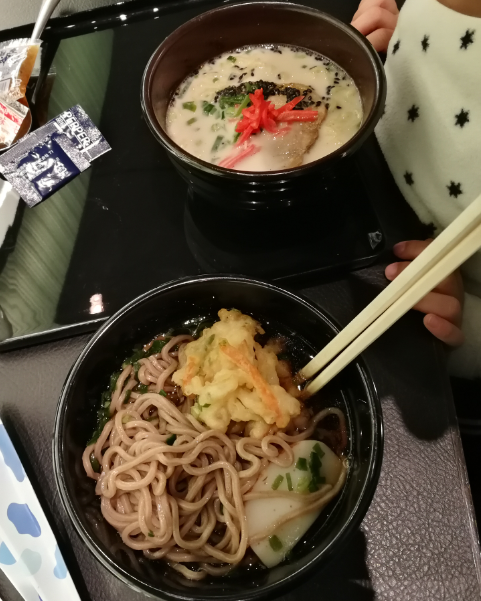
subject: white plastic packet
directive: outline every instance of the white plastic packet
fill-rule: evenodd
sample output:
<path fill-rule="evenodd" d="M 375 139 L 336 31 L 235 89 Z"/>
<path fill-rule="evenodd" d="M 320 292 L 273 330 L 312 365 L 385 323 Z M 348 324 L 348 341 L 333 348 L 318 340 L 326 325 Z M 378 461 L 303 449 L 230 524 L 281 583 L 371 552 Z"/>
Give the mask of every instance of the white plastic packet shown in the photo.
<path fill-rule="evenodd" d="M 0 43 L 0 100 L 4 100 L 8 102 L 22 98 L 26 92 L 27 85 L 32 73 L 41 44 L 40 40 L 33 40 L 27 39 L 17 39 Z"/>

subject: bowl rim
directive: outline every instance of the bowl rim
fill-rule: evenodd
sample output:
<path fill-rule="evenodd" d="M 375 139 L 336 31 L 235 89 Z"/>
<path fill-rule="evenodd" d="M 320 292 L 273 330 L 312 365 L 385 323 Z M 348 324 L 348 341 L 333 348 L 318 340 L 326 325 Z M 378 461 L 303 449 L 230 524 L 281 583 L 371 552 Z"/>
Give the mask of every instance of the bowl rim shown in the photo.
<path fill-rule="evenodd" d="M 80 538 L 100 564 L 130 588 L 154 599 L 166 599 L 172 601 L 197 601 L 209 595 L 190 595 L 181 593 L 165 592 L 128 572 L 106 554 L 84 527 L 70 500 L 61 459 L 63 452 L 63 440 L 61 436 L 65 417 L 65 407 L 77 372 L 86 357 L 99 339 L 105 335 L 117 320 L 145 301 L 168 290 L 204 282 L 237 282 L 256 286 L 273 291 L 299 303 L 316 314 L 324 323 L 337 333 L 340 329 L 328 313 L 300 295 L 267 282 L 250 277 L 225 274 L 188 276 L 183 278 L 172 280 L 135 298 L 109 318 L 86 344 L 70 369 L 61 390 L 56 410 L 52 440 L 52 456 L 54 477 L 62 505 Z M 353 362 L 369 397 L 374 411 L 370 413 L 373 427 L 370 444 L 371 450 L 368 469 L 363 486 L 356 504 L 353 508 L 348 519 L 328 546 L 295 572 L 274 583 L 268 584 L 244 593 L 227 593 L 216 595 L 215 601 L 256 601 L 281 595 L 298 583 L 300 578 L 310 575 L 321 559 L 328 560 L 344 546 L 354 530 L 360 525 L 369 507 L 377 487 L 383 461 L 384 439 L 384 429 L 381 402 L 369 369 L 361 355 Z"/>
<path fill-rule="evenodd" d="M 190 168 L 199 169 L 212 175 L 219 175 L 236 180 L 268 180 L 291 175 L 300 175 L 314 170 L 321 166 L 331 163 L 354 153 L 372 132 L 382 114 L 385 102 L 387 85 L 383 65 L 378 53 L 366 38 L 352 26 L 323 11 L 293 2 L 285 2 L 281 0 L 245 0 L 205 11 L 179 26 L 164 39 L 151 56 L 143 73 L 141 85 L 141 104 L 143 115 L 152 134 L 177 160 L 187 164 Z M 344 144 L 327 155 L 317 160 L 298 167 L 272 171 L 239 171 L 218 166 L 194 156 L 183 149 L 167 135 L 156 119 L 151 100 L 152 82 L 156 64 L 167 50 L 166 46 L 173 37 L 198 26 L 205 19 L 216 13 L 252 6 L 262 6 L 267 9 L 274 8 L 303 12 L 312 16 L 326 20 L 360 43 L 371 63 L 376 77 L 375 98 L 370 112 L 358 131 Z"/>

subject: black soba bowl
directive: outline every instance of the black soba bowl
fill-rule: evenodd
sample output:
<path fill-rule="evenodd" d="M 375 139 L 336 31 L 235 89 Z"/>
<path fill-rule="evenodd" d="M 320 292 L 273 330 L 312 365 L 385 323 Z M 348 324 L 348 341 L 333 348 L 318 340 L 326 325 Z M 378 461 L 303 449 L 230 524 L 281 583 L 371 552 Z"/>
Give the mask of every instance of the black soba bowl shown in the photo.
<path fill-rule="evenodd" d="M 184 24 L 167 37 L 154 53 L 146 68 L 142 82 L 141 101 L 146 120 L 154 136 L 167 150 L 176 168 L 197 194 L 209 201 L 241 209 L 276 209 L 300 203 L 319 202 L 321 193 L 319 172 L 331 169 L 336 162 L 353 154 L 369 137 L 382 114 L 386 92 L 386 86 L 383 66 L 376 52 L 366 38 L 352 27 L 323 12 L 304 6 L 282 2 L 247 2 L 223 7 L 202 14 Z M 168 106 L 174 92 L 185 78 L 206 61 L 223 53 L 243 46 L 261 44 L 280 44 L 298 46 L 320 53 L 335 62 L 352 77 L 360 92 L 364 113 L 363 122 L 358 132 L 344 145 L 325 157 L 297 168 L 266 172 L 245 172 L 225 169 L 199 159 L 184 150 L 172 140 L 166 132 L 166 115 Z"/>
<path fill-rule="evenodd" d="M 311 355 L 323 347 L 338 331 L 329 317 L 301 297 L 266 283 L 241 277 L 221 276 L 201 276 L 168 283 L 134 300 L 108 320 L 89 342 L 74 364 L 63 387 L 56 414 L 53 449 L 54 471 L 61 500 L 81 539 L 101 564 L 125 583 L 156 598 L 171 601 L 201 600 L 238 601 L 277 598 L 316 569 L 322 568 L 356 531 L 368 508 L 376 488 L 382 460 L 383 436 L 381 409 L 374 385 L 362 359 L 350 365 L 322 391 L 322 397 L 327 404 L 340 406 L 347 416 L 350 466 L 346 484 L 340 496 L 332 501 L 293 550 L 289 559 L 269 570 L 261 566 L 240 566 L 227 577 L 210 578 L 196 582 L 189 581 L 162 562 L 149 560 L 124 546 L 118 533 L 101 517 L 99 500 L 94 493 L 94 481 L 87 478 L 82 465 L 82 452 L 94 429 L 101 394 L 106 388 L 110 376 L 132 352 L 133 346 L 150 340 L 159 333 L 206 316 L 215 316 L 219 309 L 235 307 L 259 319 L 268 333 L 288 336 Z M 330 578 L 328 573 L 317 578 Z"/>

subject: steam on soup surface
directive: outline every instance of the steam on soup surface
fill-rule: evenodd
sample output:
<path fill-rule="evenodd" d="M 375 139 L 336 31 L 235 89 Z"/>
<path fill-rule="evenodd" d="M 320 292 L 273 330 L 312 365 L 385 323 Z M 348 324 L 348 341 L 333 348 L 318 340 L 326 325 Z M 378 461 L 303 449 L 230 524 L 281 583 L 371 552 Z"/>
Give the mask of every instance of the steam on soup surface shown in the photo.
<path fill-rule="evenodd" d="M 248 46 L 213 58 L 184 80 L 174 94 L 167 113 L 167 133 L 178 145 L 191 154 L 212 164 L 244 171 L 270 171 L 296 167 L 322 158 L 346 143 L 360 128 L 363 117 L 361 98 L 353 81 L 346 72 L 326 57 L 302 48 L 281 45 Z M 255 131 L 244 133 L 248 125 L 252 125 Z M 262 119 L 256 121 L 256 115 L 261 115 Z"/>

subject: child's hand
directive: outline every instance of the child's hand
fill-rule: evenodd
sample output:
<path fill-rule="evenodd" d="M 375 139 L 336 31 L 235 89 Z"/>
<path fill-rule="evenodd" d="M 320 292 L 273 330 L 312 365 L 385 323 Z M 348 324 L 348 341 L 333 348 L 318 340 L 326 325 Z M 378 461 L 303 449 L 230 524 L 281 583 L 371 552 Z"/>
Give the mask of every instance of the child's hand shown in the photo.
<path fill-rule="evenodd" d="M 436 337 L 443 342 L 451 346 L 460 346 L 464 341 L 464 336 L 460 328 L 462 318 L 463 284 L 460 272 L 456 271 L 412 308 L 426 314 L 423 321 L 427 329 Z M 393 280 L 406 268 L 410 261 L 416 258 L 433 240 L 413 241 L 400 242 L 394 246 L 393 251 L 396 256 L 405 261 L 393 263 L 387 266 L 385 272 L 387 279 Z"/>
<path fill-rule="evenodd" d="M 366 36 L 373 46 L 379 52 L 386 52 L 398 20 L 399 12 L 395 0 L 362 0 L 357 11 L 352 20 L 351 25 L 357 29 L 361 33 Z"/>

